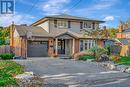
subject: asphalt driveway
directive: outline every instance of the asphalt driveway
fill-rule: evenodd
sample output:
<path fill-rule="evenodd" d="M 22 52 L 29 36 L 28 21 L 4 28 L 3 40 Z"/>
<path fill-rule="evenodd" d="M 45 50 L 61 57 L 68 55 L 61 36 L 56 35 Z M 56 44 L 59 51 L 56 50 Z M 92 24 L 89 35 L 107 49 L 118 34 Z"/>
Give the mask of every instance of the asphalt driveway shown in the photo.
<path fill-rule="evenodd" d="M 25 65 L 26 70 L 28 71 L 32 71 L 37 74 L 41 75 L 42 78 L 45 78 L 45 83 L 44 87 L 105 87 L 103 86 L 110 87 L 126 87 L 130 85 L 129 82 L 130 81 L 129 77 L 130 75 L 128 74 L 116 71 L 112 71 L 107 69 L 103 67 L 97 63 L 93 62 L 80 61 L 76 61 L 67 59 L 61 59 L 43 58 L 31 58 L 33 59 L 23 60 L 15 60 L 19 63 L 23 65 Z M 121 86 L 122 83 L 126 82 L 126 86 L 124 85 Z M 117 86 L 118 85 L 120 86 Z"/>

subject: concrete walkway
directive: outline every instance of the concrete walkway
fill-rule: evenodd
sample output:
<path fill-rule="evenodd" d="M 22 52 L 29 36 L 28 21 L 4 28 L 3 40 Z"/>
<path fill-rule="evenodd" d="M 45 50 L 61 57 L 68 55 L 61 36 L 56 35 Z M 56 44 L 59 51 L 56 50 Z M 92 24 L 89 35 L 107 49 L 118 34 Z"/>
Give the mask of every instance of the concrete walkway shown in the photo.
<path fill-rule="evenodd" d="M 14 60 L 23 65 L 25 65 L 26 71 L 33 71 L 33 72 L 42 76 L 42 78 L 45 78 L 45 83 L 44 87 L 105 87 L 103 86 L 110 87 L 118 87 L 117 85 L 124 83 L 122 82 L 126 82 L 130 79 L 129 78 L 130 75 L 128 74 L 116 71 L 112 71 L 105 68 L 101 66 L 97 63 L 93 62 L 80 61 L 76 61 L 67 59 L 66 60 L 62 59 L 42 58 L 30 58 L 32 59 L 24 60 Z M 128 87 L 123 85 L 123 86 L 118 86 L 120 87 Z M 129 83 L 128 81 L 128 85 L 130 85 Z"/>

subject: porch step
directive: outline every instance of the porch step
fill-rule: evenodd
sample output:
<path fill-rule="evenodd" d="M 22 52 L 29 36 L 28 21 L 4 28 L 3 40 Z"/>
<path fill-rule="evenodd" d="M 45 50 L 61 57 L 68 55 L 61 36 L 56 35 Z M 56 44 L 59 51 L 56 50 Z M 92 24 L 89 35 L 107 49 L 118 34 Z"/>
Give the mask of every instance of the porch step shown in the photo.
<path fill-rule="evenodd" d="M 70 57 L 66 55 L 59 55 L 60 59 L 70 59 Z"/>

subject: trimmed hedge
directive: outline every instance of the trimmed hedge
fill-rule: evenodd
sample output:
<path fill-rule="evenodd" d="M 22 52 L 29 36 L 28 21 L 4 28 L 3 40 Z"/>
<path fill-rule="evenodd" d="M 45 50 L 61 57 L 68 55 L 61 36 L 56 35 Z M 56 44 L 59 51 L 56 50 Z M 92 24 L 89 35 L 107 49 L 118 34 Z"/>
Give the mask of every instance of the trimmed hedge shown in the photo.
<path fill-rule="evenodd" d="M 86 56 L 82 56 L 78 59 L 80 60 L 87 61 L 85 60 L 92 59 L 96 59 L 95 56 L 87 55 Z"/>
<path fill-rule="evenodd" d="M 8 53 L 3 53 L 5 54 L 0 54 L 0 58 L 4 60 L 6 60 L 13 59 L 13 58 L 15 55 L 16 54 Z"/>

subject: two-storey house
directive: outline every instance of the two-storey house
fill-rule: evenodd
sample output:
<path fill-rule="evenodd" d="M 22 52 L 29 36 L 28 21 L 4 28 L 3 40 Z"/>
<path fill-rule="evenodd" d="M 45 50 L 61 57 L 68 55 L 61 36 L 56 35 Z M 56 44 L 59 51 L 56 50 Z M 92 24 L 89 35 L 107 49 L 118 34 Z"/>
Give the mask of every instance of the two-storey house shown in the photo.
<path fill-rule="evenodd" d="M 86 18 L 73 16 L 64 14 L 59 15 L 47 16 L 37 21 L 31 25 L 30 26 L 24 25 L 14 25 L 10 26 L 11 30 L 10 35 L 10 46 L 11 46 L 13 50 L 12 51 L 17 55 L 15 56 L 33 57 L 37 57 L 52 56 L 56 55 L 61 56 L 69 56 L 75 53 L 82 51 L 87 50 L 96 45 L 96 44 L 100 46 L 104 46 L 104 39 L 100 39 L 97 37 L 93 37 L 83 34 L 84 30 L 94 30 L 99 29 L 99 25 L 100 23 L 104 23 L 104 21 L 97 20 L 93 19 Z"/>

